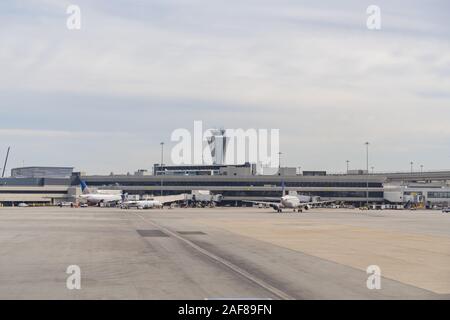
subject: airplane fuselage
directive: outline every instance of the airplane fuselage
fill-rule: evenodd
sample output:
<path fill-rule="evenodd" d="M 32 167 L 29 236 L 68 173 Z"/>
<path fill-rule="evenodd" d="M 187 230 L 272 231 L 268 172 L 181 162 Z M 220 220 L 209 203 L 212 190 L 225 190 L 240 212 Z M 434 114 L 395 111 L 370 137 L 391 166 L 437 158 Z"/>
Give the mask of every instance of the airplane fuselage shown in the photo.
<path fill-rule="evenodd" d="M 281 198 L 281 206 L 284 208 L 297 208 L 299 207 L 301 203 L 300 199 L 296 196 L 286 195 Z"/>
<path fill-rule="evenodd" d="M 131 207 L 135 207 L 139 209 L 146 209 L 157 208 L 161 208 L 164 206 L 163 205 L 160 201 L 156 200 L 140 200 L 138 201 L 130 201 L 123 203 L 124 207 L 128 208 Z"/>
<path fill-rule="evenodd" d="M 84 194 L 80 195 L 80 199 L 82 199 L 92 204 L 105 203 L 114 202 L 118 202 L 122 200 L 122 199 L 121 195 L 103 194 Z"/>

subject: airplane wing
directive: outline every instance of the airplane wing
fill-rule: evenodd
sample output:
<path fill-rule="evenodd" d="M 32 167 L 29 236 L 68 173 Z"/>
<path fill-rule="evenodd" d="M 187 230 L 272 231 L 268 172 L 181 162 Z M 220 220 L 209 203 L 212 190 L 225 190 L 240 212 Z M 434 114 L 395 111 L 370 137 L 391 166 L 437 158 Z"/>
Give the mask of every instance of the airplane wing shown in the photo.
<path fill-rule="evenodd" d="M 162 203 L 163 204 L 179 201 L 187 199 L 186 198 L 186 194 L 181 194 L 177 195 L 161 196 L 156 196 L 152 198 Z"/>
<path fill-rule="evenodd" d="M 332 200 L 328 200 L 324 201 L 320 201 L 306 202 L 301 202 L 299 206 L 303 207 L 315 205 L 325 204 L 329 203 L 333 203 L 336 201 Z"/>
<path fill-rule="evenodd" d="M 281 205 L 279 201 L 277 202 L 260 201 L 256 201 L 244 200 L 241 202 L 244 202 L 256 204 L 261 204 L 269 206 L 273 208 L 278 209 L 280 206 Z"/>

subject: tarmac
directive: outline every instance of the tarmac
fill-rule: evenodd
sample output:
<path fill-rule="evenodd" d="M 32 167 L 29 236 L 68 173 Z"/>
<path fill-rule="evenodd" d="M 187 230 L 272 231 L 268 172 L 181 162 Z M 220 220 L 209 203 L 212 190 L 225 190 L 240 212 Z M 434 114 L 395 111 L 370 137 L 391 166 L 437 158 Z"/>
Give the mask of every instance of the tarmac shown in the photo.
<path fill-rule="evenodd" d="M 433 210 L 401 211 L 364 211 L 348 209 L 312 209 L 302 213 L 283 212 L 277 213 L 271 209 L 225 207 L 221 208 L 128 210 L 114 208 L 70 208 L 48 207 L 9 208 L 3 206 L 0 210 L 0 299 L 450 299 L 450 215 Z M 69 289 L 67 283 L 72 276 L 65 271 L 73 264 L 81 269 L 80 289 Z M 369 289 L 367 267 L 376 265 L 381 273 L 380 288 Z"/>

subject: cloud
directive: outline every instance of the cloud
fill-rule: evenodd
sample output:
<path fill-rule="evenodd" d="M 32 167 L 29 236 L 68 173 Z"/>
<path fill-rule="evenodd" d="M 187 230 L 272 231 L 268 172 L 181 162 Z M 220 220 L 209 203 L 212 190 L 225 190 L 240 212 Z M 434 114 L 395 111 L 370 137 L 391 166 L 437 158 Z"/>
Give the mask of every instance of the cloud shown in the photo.
<path fill-rule="evenodd" d="M 390 150 L 389 157 L 378 161 L 386 169 L 400 167 L 406 158 L 422 158 L 424 140 L 446 152 L 444 158 L 427 157 L 436 167 L 445 165 L 449 154 L 446 142 L 450 136 L 447 126 L 450 80 L 450 31 L 440 9 L 449 7 L 445 2 L 437 1 L 432 5 L 424 5 L 421 1 L 403 2 L 379 1 L 382 12 L 382 30 L 370 31 L 365 28 L 366 8 L 358 1 L 308 3 L 304 1 L 180 1 L 78 1 L 82 14 L 82 30 L 70 31 L 65 28 L 65 2 L 35 0 L 1 5 L 2 19 L 6 27 L 1 29 L 0 76 L 3 117 L 0 124 L 20 136 L 26 130 L 67 134 L 71 139 L 83 141 L 86 148 L 93 148 L 96 139 L 87 142 L 82 132 L 127 132 L 134 141 L 148 145 L 147 159 L 158 159 L 158 142 L 169 138 L 171 131 L 179 127 L 191 127 L 193 120 L 203 120 L 210 126 L 280 128 L 283 148 L 289 150 L 287 163 L 338 168 L 339 155 L 326 152 L 340 148 L 350 157 L 360 157 L 351 147 L 365 140 L 375 141 Z M 121 138 L 101 143 L 112 152 L 122 142 L 129 151 L 136 144 Z M 124 158 L 111 163 L 111 169 L 131 168 Z M 400 141 L 407 152 L 397 152 Z M 72 154 L 67 154 L 68 165 L 74 159 Z M 106 161 L 101 154 L 94 161 Z M 315 155 L 311 160 L 303 150 Z"/>
<path fill-rule="evenodd" d="M 22 129 L 0 129 L 0 135 L 7 138 L 11 136 L 14 137 L 37 138 L 53 138 L 64 139 L 71 138 L 75 139 L 98 138 L 120 136 L 128 135 L 126 133 L 120 132 L 78 132 L 72 131 L 50 130 L 44 130 Z"/>

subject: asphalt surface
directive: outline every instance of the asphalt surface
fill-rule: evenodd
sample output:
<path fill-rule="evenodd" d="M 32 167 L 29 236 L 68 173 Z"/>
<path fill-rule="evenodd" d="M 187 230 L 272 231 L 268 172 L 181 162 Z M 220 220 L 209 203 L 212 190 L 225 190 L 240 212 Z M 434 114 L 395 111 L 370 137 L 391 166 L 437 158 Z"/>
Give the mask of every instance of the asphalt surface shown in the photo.
<path fill-rule="evenodd" d="M 355 210 L 316 209 L 302 214 L 285 213 L 277 214 L 269 209 L 243 208 L 136 210 L 123 210 L 111 208 L 9 208 L 0 208 L 0 299 L 333 299 L 448 299 L 450 291 L 450 266 L 448 262 L 450 251 L 446 244 L 450 239 L 450 215 L 442 215 L 437 212 L 362 212 Z M 368 277 L 365 259 L 376 264 L 381 261 L 381 289 L 368 290 L 366 283 Z M 66 283 L 69 276 L 66 271 L 70 265 L 80 266 L 81 274 L 81 289 L 68 289 Z M 364 253 L 368 243 L 377 243 L 370 255 Z M 421 261 L 422 256 L 433 262 L 432 267 Z M 412 240 L 424 243 L 418 250 Z M 348 240 L 349 233 L 361 241 Z M 403 267 L 414 264 L 410 269 Z"/>

